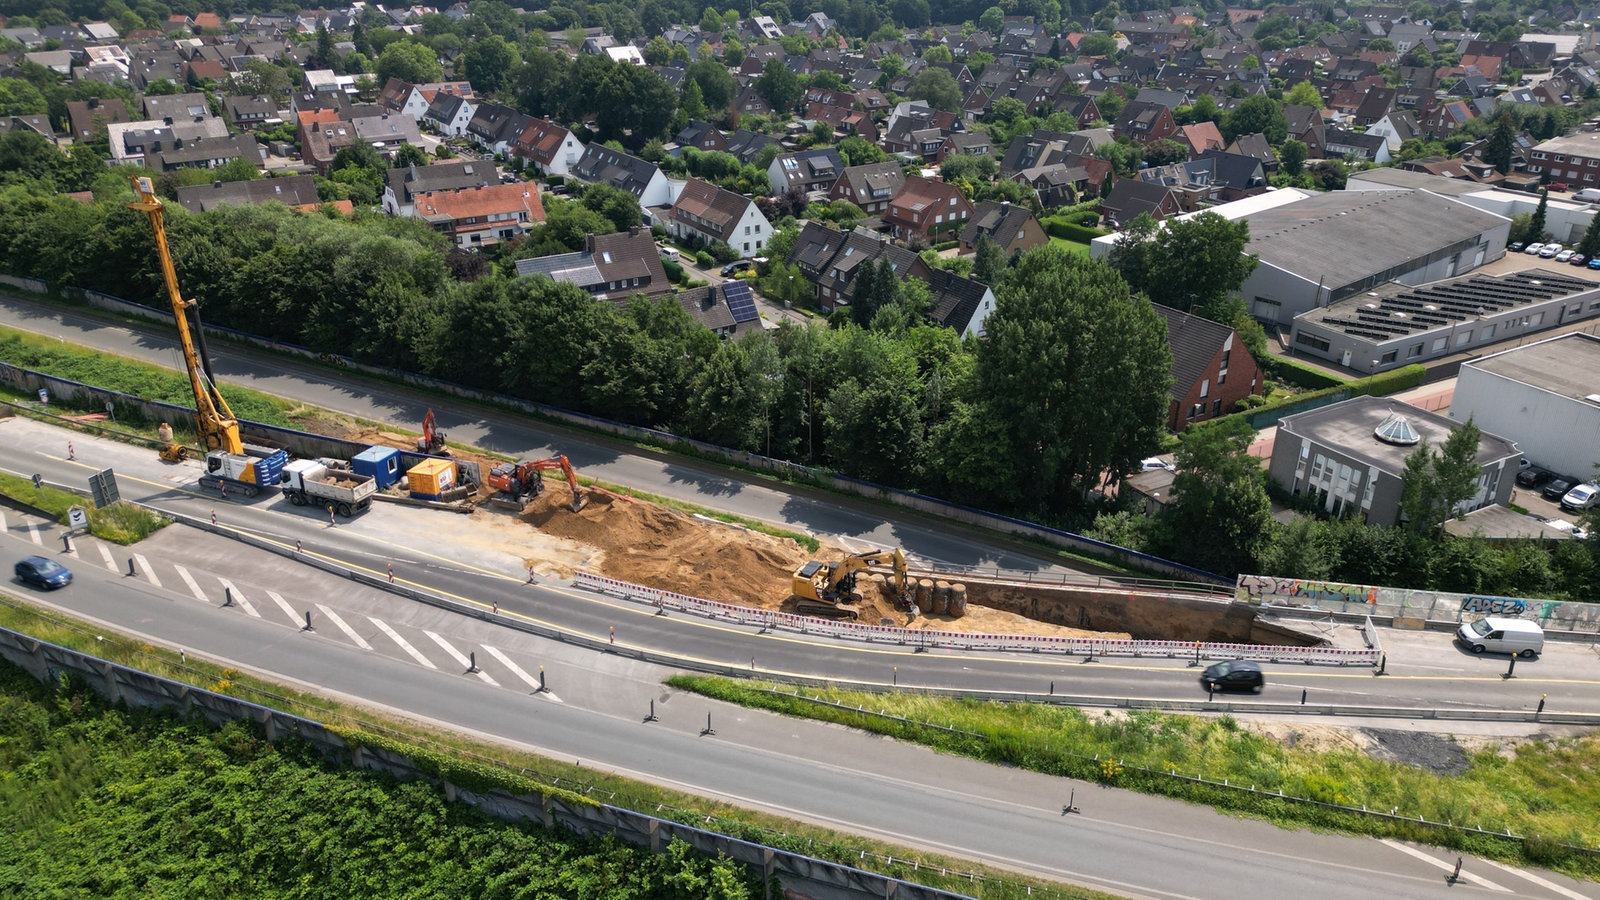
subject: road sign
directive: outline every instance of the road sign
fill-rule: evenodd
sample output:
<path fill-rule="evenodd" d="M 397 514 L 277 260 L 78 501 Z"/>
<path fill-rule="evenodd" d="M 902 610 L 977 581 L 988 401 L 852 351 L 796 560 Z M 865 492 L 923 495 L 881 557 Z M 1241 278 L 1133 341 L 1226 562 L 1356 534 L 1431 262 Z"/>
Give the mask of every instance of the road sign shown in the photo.
<path fill-rule="evenodd" d="M 87 510 L 83 506 L 74 505 L 69 510 L 69 528 L 75 530 L 86 529 L 88 526 Z"/>
<path fill-rule="evenodd" d="M 37 473 L 36 473 L 31 476 L 33 485 L 37 489 L 42 489 L 42 475 Z"/>
<path fill-rule="evenodd" d="M 97 508 L 104 508 L 119 501 L 120 496 L 114 472 L 111 468 L 106 468 L 89 476 L 89 486 L 93 500 Z"/>

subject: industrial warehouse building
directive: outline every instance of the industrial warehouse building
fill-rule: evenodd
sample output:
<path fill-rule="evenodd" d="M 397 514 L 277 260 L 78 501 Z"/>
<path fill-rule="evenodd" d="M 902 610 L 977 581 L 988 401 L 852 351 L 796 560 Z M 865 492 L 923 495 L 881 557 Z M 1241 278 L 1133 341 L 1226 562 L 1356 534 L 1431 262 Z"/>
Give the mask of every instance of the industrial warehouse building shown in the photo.
<path fill-rule="evenodd" d="M 1401 482 L 1406 459 L 1423 444 L 1439 449 L 1460 422 L 1399 401 L 1363 396 L 1286 417 L 1280 421 L 1269 467 L 1269 478 L 1291 494 L 1311 497 L 1331 516 L 1356 516 L 1373 525 L 1399 525 Z M 1479 422 L 1481 433 L 1477 458 L 1481 468 L 1478 492 L 1458 510 L 1464 512 L 1494 504 L 1503 504 L 1509 499 L 1522 454 L 1515 442 L 1499 436 Z"/>
<path fill-rule="evenodd" d="M 1600 317 L 1600 284 L 1549 268 L 1531 268 L 1503 275 L 1470 275 L 1419 286 L 1386 284 L 1301 315 L 1295 321 L 1291 342 L 1296 353 L 1323 359 L 1367 375 L 1414 363 L 1426 364 L 1429 360 L 1523 337 L 1583 319 Z"/>
<path fill-rule="evenodd" d="M 1595 466 L 1600 460 L 1600 338 L 1575 332 L 1490 355 L 1462 364 L 1451 406 L 1452 417 L 1463 420 L 1470 416 L 1481 429 L 1514 438 L 1530 461 L 1554 472 L 1593 481 L 1597 476 Z"/>

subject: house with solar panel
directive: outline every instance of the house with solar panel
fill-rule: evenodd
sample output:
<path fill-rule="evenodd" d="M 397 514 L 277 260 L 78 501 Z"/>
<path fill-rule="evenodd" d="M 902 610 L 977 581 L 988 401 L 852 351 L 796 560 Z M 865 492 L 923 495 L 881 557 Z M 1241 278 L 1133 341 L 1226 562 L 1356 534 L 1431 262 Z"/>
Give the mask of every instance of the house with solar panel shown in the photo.
<path fill-rule="evenodd" d="M 680 291 L 675 298 L 695 321 L 725 339 L 739 336 L 763 327 L 751 287 L 745 279 L 732 279 L 721 284 Z"/>
<path fill-rule="evenodd" d="M 1329 516 L 1352 516 L 1372 525 L 1400 525 L 1401 482 L 1407 458 L 1425 444 L 1437 451 L 1462 422 L 1402 402 L 1380 397 L 1363 396 L 1284 417 L 1279 423 L 1268 471 L 1269 478 L 1288 493 L 1309 498 Z M 1515 441 L 1481 430 L 1477 458 L 1481 470 L 1476 493 L 1457 509 L 1458 514 L 1509 501 L 1522 454 Z"/>

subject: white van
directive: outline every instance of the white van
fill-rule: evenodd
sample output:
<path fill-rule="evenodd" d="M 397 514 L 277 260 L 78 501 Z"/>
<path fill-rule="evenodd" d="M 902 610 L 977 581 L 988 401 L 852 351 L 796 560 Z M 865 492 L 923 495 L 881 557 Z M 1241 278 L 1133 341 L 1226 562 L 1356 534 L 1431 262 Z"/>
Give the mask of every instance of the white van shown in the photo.
<path fill-rule="evenodd" d="M 1575 201 L 1586 203 L 1593 203 L 1600 202 L 1600 189 L 1592 188 L 1586 188 L 1575 193 L 1573 197 Z"/>
<path fill-rule="evenodd" d="M 658 253 L 663 259 L 677 263 L 681 261 L 681 255 L 678 250 L 658 242 L 657 245 Z"/>
<path fill-rule="evenodd" d="M 1511 654 L 1525 658 L 1533 658 L 1542 652 L 1544 637 L 1542 629 L 1537 623 L 1527 620 L 1491 616 L 1461 625 L 1457 633 L 1457 639 L 1474 654 L 1488 651 Z"/>

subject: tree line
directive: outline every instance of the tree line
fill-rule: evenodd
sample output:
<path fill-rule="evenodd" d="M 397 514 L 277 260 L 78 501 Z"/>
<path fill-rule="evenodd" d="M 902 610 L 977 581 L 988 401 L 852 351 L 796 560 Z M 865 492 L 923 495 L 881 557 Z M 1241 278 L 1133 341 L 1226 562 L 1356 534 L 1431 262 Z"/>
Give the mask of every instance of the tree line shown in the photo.
<path fill-rule="evenodd" d="M 1055 248 L 1036 249 L 999 276 L 988 341 L 966 341 L 925 319 L 926 294 L 907 290 L 867 323 L 792 325 L 722 342 L 674 302 L 599 302 L 573 286 L 490 271 L 470 282 L 452 278 L 444 240 L 418 221 L 359 212 L 353 219 L 295 213 L 272 206 L 224 208 L 195 216 L 169 206 L 168 235 L 185 295 L 199 300 L 206 321 L 332 353 L 692 437 L 1057 524 L 1084 523 L 1102 475 L 1126 471 L 1160 444 L 1171 365 L 1160 320 L 1111 268 Z M 0 256 L 12 272 L 103 291 L 162 309 L 148 222 L 128 208 L 126 189 L 92 205 L 12 187 L 0 195 Z M 581 220 L 603 216 L 579 202 L 571 212 Z"/>

